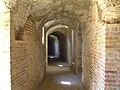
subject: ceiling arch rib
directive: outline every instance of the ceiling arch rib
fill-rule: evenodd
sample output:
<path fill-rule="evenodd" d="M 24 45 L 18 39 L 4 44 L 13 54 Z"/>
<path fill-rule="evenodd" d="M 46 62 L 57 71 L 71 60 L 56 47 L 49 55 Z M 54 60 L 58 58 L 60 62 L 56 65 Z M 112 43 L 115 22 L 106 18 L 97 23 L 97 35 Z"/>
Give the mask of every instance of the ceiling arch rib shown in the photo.
<path fill-rule="evenodd" d="M 40 25 L 40 27 L 46 26 L 45 27 L 47 28 L 51 26 L 53 26 L 59 24 L 63 24 L 68 26 L 73 29 L 75 29 L 77 24 L 75 23 L 79 23 L 80 25 L 81 21 L 80 22 L 79 18 L 76 14 L 70 13 L 72 12 L 62 10 L 62 11 L 56 13 L 54 10 L 52 13 L 52 11 L 48 13 L 44 16 L 43 15 L 42 19 L 43 17 L 42 22 Z"/>
<path fill-rule="evenodd" d="M 45 31 L 46 31 L 51 28 L 58 25 L 63 25 L 67 26 L 71 29 L 74 29 L 75 31 L 77 23 L 75 26 L 70 20 L 66 19 L 57 19 L 55 20 L 51 20 L 45 23 L 43 27 L 44 27 Z"/>
<path fill-rule="evenodd" d="M 58 37 L 54 35 L 50 35 L 48 36 L 54 39 L 54 40 L 58 40 Z"/>
<path fill-rule="evenodd" d="M 64 25 L 57 25 L 52 27 L 46 31 L 46 36 L 56 31 L 58 31 L 58 29 L 70 30 L 70 28 L 68 26 Z"/>
<path fill-rule="evenodd" d="M 46 41 L 47 36 L 52 33 L 56 31 L 59 31 L 60 32 L 64 30 L 64 31 L 68 31 L 69 30 L 70 31 L 71 30 L 68 26 L 64 25 L 56 25 L 46 30 L 45 29 L 43 26 L 42 31 L 42 40 L 43 46 Z"/>

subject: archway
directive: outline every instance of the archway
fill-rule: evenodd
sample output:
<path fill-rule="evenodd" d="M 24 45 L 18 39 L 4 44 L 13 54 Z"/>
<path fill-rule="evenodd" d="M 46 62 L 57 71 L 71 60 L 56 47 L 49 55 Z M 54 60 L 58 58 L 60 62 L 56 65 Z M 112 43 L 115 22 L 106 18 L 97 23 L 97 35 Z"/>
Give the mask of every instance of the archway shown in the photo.
<path fill-rule="evenodd" d="M 65 34 L 69 32 L 69 30 L 67 26 L 65 29 L 65 25 L 59 25 L 55 26 L 49 29 L 45 32 L 45 41 L 44 39 L 46 50 L 46 68 L 48 65 L 48 36 L 51 35 L 58 38 L 58 40 L 62 42 L 62 40 L 65 41 L 64 38 L 65 40 Z M 65 56 L 62 54 L 59 55 L 62 57 L 65 57 L 61 59 L 66 59 Z M 58 44 L 61 46 L 63 45 Z M 66 45 L 65 44 L 65 46 L 66 46 Z M 62 48 L 63 48 L 63 47 L 62 46 Z M 62 50 L 62 49 L 61 48 L 61 50 Z"/>
<path fill-rule="evenodd" d="M 59 56 L 59 51 L 60 53 L 59 48 L 59 41 L 57 37 L 53 35 L 49 35 L 48 38 L 48 58 L 58 58 Z"/>
<path fill-rule="evenodd" d="M 53 61 L 54 61 L 57 62 L 55 61 L 60 62 L 67 62 L 67 37 L 65 37 L 65 35 L 66 31 L 64 34 L 58 31 L 56 31 L 48 35 L 48 62 Z"/>
<path fill-rule="evenodd" d="M 45 48 L 46 54 L 45 58 L 46 56 L 46 69 L 47 71 L 48 63 L 48 56 L 49 58 L 48 53 L 48 39 L 49 35 L 53 35 L 54 31 L 55 32 L 57 32 L 57 34 L 59 33 L 58 32 L 62 34 L 63 34 L 66 40 L 66 46 L 65 44 L 66 48 L 66 53 L 63 55 L 67 55 L 64 57 L 64 61 L 65 59 L 66 61 L 69 65 L 70 66 L 74 69 L 76 73 L 78 72 L 77 69 L 78 71 L 77 66 L 77 59 L 76 61 L 77 57 L 77 50 L 76 52 L 77 48 L 77 35 L 76 37 L 77 33 L 76 30 L 69 28 L 69 26 L 59 24 L 48 28 L 44 26 L 42 28 L 42 43 Z M 58 36 L 60 35 L 54 35 L 56 37 L 60 37 Z M 76 43 L 74 45 L 74 47 L 72 43 Z M 76 55 L 71 55 L 74 53 Z M 72 35 L 73 32 L 75 35 Z"/>

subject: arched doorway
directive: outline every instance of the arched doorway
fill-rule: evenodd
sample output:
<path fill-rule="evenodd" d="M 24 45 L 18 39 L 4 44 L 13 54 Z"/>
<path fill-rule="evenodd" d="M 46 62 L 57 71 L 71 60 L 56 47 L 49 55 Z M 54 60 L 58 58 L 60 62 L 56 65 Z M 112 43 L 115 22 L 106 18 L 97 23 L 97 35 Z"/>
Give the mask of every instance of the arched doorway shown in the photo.
<path fill-rule="evenodd" d="M 77 59 L 76 61 L 77 57 L 77 41 L 76 30 L 72 29 L 65 25 L 56 25 L 48 28 L 45 26 L 42 27 L 42 43 L 45 48 L 46 54 L 45 59 L 46 57 L 46 71 L 48 67 L 48 58 L 49 60 L 48 56 L 49 58 L 48 53 L 49 53 L 48 50 L 49 46 L 48 45 L 49 34 L 50 36 L 53 35 L 51 36 L 55 38 L 53 39 L 52 39 L 54 42 L 56 36 L 56 38 L 61 37 L 60 35 L 59 37 L 60 34 L 63 35 L 63 36 L 65 40 L 66 45 L 63 45 L 63 42 L 62 45 L 63 46 L 67 47 L 63 50 L 63 52 L 66 48 L 66 52 L 63 56 L 63 60 L 67 60 L 66 61 L 70 67 L 72 67 L 75 71 L 77 74 Z M 74 33 L 74 35 L 71 34 Z M 73 42 L 74 44 L 74 45 L 72 44 Z M 51 58 L 53 58 L 52 56 Z M 75 55 L 72 55 L 73 54 Z"/>
<path fill-rule="evenodd" d="M 63 33 L 57 31 L 55 32 L 54 32 L 48 35 L 48 62 L 53 61 L 62 62 L 60 61 L 65 62 L 67 62 L 67 38 L 66 40 L 67 36 L 66 38 L 64 34 L 66 33 L 63 34 Z"/>

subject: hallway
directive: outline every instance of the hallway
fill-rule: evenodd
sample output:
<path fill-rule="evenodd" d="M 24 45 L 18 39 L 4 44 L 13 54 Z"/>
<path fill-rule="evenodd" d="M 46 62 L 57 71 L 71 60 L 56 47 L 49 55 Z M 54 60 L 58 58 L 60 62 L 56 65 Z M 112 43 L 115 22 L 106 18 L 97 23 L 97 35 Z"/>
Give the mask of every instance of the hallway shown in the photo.
<path fill-rule="evenodd" d="M 35 90 L 40 89 L 47 90 L 51 89 L 52 90 L 82 90 L 84 85 L 84 90 L 120 90 L 120 0 L 0 0 L 0 62 L 0 90 Z M 70 85 L 64 85 L 68 83 Z"/>
<path fill-rule="evenodd" d="M 43 80 L 43 81 L 40 86 L 38 90 L 84 90 L 83 87 L 81 80 L 81 77 L 75 74 L 75 73 L 69 66 L 66 62 L 53 62 L 48 66 L 47 71 L 47 73 L 44 79 Z"/>

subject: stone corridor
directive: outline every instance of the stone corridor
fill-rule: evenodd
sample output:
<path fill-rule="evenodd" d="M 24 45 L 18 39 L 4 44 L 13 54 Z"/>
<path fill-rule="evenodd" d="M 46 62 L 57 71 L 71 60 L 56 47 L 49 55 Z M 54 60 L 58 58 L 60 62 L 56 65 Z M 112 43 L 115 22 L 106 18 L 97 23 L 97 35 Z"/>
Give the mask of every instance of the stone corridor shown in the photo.
<path fill-rule="evenodd" d="M 52 62 L 48 67 L 46 76 L 45 77 L 43 80 L 43 81 L 40 85 L 38 89 L 39 90 L 84 90 L 83 87 L 81 80 L 81 77 L 76 75 L 75 73 L 69 66 L 66 62 Z"/>
<path fill-rule="evenodd" d="M 120 90 L 120 0 L 0 0 L 0 90 L 41 90 L 43 87 L 43 90 L 47 89 L 58 90 L 82 90 L 84 85 L 84 90 Z M 66 82 L 62 81 L 63 80 L 72 81 L 67 83 L 72 85 L 62 85 Z M 64 67 L 61 67 L 63 63 Z M 52 85 L 55 87 L 50 87 Z"/>

